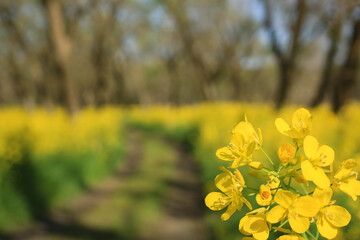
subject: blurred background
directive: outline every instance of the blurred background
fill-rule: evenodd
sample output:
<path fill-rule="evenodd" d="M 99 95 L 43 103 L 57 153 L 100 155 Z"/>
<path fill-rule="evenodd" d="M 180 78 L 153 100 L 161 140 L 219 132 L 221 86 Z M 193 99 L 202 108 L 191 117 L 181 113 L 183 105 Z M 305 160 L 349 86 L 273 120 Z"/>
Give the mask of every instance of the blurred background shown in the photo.
<path fill-rule="evenodd" d="M 278 145 L 289 140 L 278 133 L 273 124 L 276 117 L 281 116 L 289 120 L 298 105 L 310 107 L 314 117 L 314 137 L 336 149 L 337 164 L 346 159 L 357 157 L 360 152 L 359 106 L 360 90 L 359 72 L 360 44 L 360 2 L 354 0 L 109 0 L 0 0 L 0 232 L 3 239 L 242 239 L 237 225 L 243 213 L 233 216 L 229 222 L 220 222 L 220 215 L 205 208 L 203 200 L 208 192 L 214 190 L 214 178 L 219 172 L 218 167 L 225 164 L 214 157 L 216 149 L 227 145 L 231 128 L 246 117 L 264 132 L 264 147 L 275 160 Z M 338 239 L 359 239 L 360 230 L 352 223 L 345 230 L 347 235 L 340 233 Z M 355 203 L 340 194 L 340 202 L 347 206 L 353 217 L 353 223 L 360 218 Z M 254 187 L 259 181 L 247 176 Z"/>

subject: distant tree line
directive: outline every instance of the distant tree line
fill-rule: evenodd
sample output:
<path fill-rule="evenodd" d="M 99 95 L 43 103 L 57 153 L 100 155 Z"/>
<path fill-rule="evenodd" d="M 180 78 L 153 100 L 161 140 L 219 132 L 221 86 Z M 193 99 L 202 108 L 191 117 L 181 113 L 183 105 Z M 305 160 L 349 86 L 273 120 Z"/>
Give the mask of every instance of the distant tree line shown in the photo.
<path fill-rule="evenodd" d="M 50 109 L 61 105 L 73 113 L 82 107 L 90 105 L 101 106 L 108 104 L 142 104 L 170 104 L 175 105 L 195 103 L 205 101 L 242 101 L 273 102 L 278 109 L 286 103 L 297 103 L 315 106 L 325 101 L 330 103 L 336 113 L 351 99 L 360 97 L 359 87 L 360 29 L 360 6 L 357 0 L 254 0 L 74 0 L 1 0 L 0 5 L 0 105 L 22 105 L 29 109 L 40 105 Z"/>

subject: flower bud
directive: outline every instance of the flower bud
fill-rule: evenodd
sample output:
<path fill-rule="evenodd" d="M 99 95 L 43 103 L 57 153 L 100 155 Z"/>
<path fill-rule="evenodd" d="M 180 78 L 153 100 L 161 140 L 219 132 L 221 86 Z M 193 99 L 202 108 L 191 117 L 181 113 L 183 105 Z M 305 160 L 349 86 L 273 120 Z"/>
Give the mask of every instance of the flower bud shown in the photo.
<path fill-rule="evenodd" d="M 283 163 L 287 163 L 291 162 L 295 155 L 295 153 L 296 149 L 291 145 L 287 143 L 285 143 L 280 146 L 278 150 L 278 154 L 279 160 Z"/>

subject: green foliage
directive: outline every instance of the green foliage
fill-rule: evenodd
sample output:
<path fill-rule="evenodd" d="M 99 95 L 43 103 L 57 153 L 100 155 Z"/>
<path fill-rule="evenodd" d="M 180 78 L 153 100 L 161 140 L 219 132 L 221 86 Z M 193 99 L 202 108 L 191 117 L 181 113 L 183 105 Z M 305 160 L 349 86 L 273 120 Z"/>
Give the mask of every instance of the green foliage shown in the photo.
<path fill-rule="evenodd" d="M 9 167 L 2 169 L 0 186 L 1 190 L 0 197 L 0 230 L 5 231 L 26 223 L 33 219 L 41 218 L 46 215 L 51 208 L 64 202 L 80 193 L 111 173 L 122 158 L 123 154 L 123 149 L 121 145 L 113 146 L 108 146 L 104 144 L 101 148 L 86 149 L 70 151 L 65 150 L 43 154 L 34 154 L 32 151 L 31 142 L 27 140 L 27 135 L 25 131 L 20 131 L 10 135 L 6 141 L 7 149 L 16 149 L 17 153 L 12 155 L 14 159 L 0 159 L 3 166 Z M 13 164 L 7 164 L 10 160 Z"/>

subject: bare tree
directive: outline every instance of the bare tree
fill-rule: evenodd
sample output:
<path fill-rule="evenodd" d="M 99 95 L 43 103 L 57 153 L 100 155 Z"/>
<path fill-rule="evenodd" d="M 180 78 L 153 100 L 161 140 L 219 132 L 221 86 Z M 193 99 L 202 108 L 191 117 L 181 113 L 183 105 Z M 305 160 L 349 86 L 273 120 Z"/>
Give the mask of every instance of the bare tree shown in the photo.
<path fill-rule="evenodd" d="M 217 95 L 214 86 L 224 73 L 229 70 L 230 63 L 233 61 L 236 55 L 236 50 L 240 42 L 241 31 L 237 31 L 233 36 L 227 39 L 223 38 L 217 46 L 218 47 L 217 54 L 215 50 L 213 49 L 206 52 L 201 51 L 198 47 L 199 43 L 196 41 L 199 41 L 194 30 L 193 23 L 189 18 L 185 9 L 186 9 L 185 1 L 167 1 L 166 4 L 168 10 L 171 14 L 174 20 L 180 39 L 181 39 L 184 53 L 189 60 L 201 83 L 202 94 L 203 100 L 215 100 Z M 207 54 L 213 50 L 212 56 L 216 59 L 210 65 L 205 56 Z"/>
<path fill-rule="evenodd" d="M 323 100 L 326 94 L 330 90 L 334 74 L 334 62 L 340 40 L 341 35 L 341 31 L 343 22 L 342 23 L 342 18 L 339 14 L 331 23 L 328 30 L 328 36 L 330 43 L 328 47 L 322 72 L 319 86 L 311 103 L 311 106 L 314 107 L 320 104 Z"/>
<path fill-rule="evenodd" d="M 333 98 L 332 105 L 334 112 L 338 112 L 341 108 L 349 99 L 352 93 L 352 89 L 355 84 L 357 76 L 360 53 L 360 19 L 359 12 L 360 8 L 358 7 L 353 11 L 352 29 L 351 35 L 348 41 L 348 48 L 346 58 L 336 78 L 336 81 L 334 85 L 334 94 Z"/>
<path fill-rule="evenodd" d="M 71 63 L 72 42 L 65 28 L 65 23 L 64 16 L 62 12 L 62 8 L 61 1 L 53 0 L 43 0 L 43 4 L 45 8 L 48 22 L 48 27 L 47 32 L 49 41 L 51 46 L 49 50 L 54 57 L 54 67 L 55 72 L 54 73 L 58 80 L 60 88 L 60 96 L 65 98 L 59 100 L 63 101 L 70 113 L 74 113 L 79 109 L 78 96 L 75 90 L 75 84 L 72 80 L 70 72 L 70 68 L 69 64 Z"/>
<path fill-rule="evenodd" d="M 117 45 L 121 46 L 121 36 L 118 36 L 116 17 L 121 1 L 95 1 L 91 3 L 94 11 L 92 25 L 94 29 L 93 40 L 91 48 L 91 59 L 93 67 L 95 71 L 95 85 L 94 90 L 95 104 L 100 106 L 110 102 L 111 95 L 111 87 L 110 82 L 112 78 L 112 65 L 113 53 L 112 49 L 116 49 L 116 45 L 113 44 L 116 35 L 117 37 Z M 121 79 L 119 68 L 117 68 L 117 77 Z M 108 13 L 104 14 L 104 8 L 105 8 Z"/>
<path fill-rule="evenodd" d="M 22 32 L 17 23 L 19 12 L 19 7 L 18 3 L 12 3 L 8 1 L 0 2 L 0 19 L 3 27 L 6 32 L 8 48 L 7 49 L 7 55 L 8 71 L 11 79 L 12 87 L 17 99 L 23 106 L 28 107 L 33 106 L 34 98 L 33 94 L 30 87 L 33 80 L 33 76 L 31 76 L 31 72 L 25 75 L 26 69 L 26 63 L 34 61 L 34 57 Z M 20 62 L 18 58 L 19 52 L 20 52 L 27 57 Z"/>
<path fill-rule="evenodd" d="M 294 76 L 294 71 L 296 67 L 296 61 L 300 47 L 300 37 L 301 33 L 304 23 L 307 10 L 307 4 L 306 0 L 296 0 L 296 16 L 295 20 L 292 24 L 290 32 L 291 34 L 291 40 L 288 51 L 283 50 L 280 45 L 273 22 L 273 11 L 269 0 L 264 0 L 265 16 L 265 26 L 269 34 L 272 50 L 276 58 L 278 64 L 279 74 L 279 80 L 280 80 L 277 91 L 275 103 L 277 108 L 280 108 L 285 102 L 292 80 Z"/>

